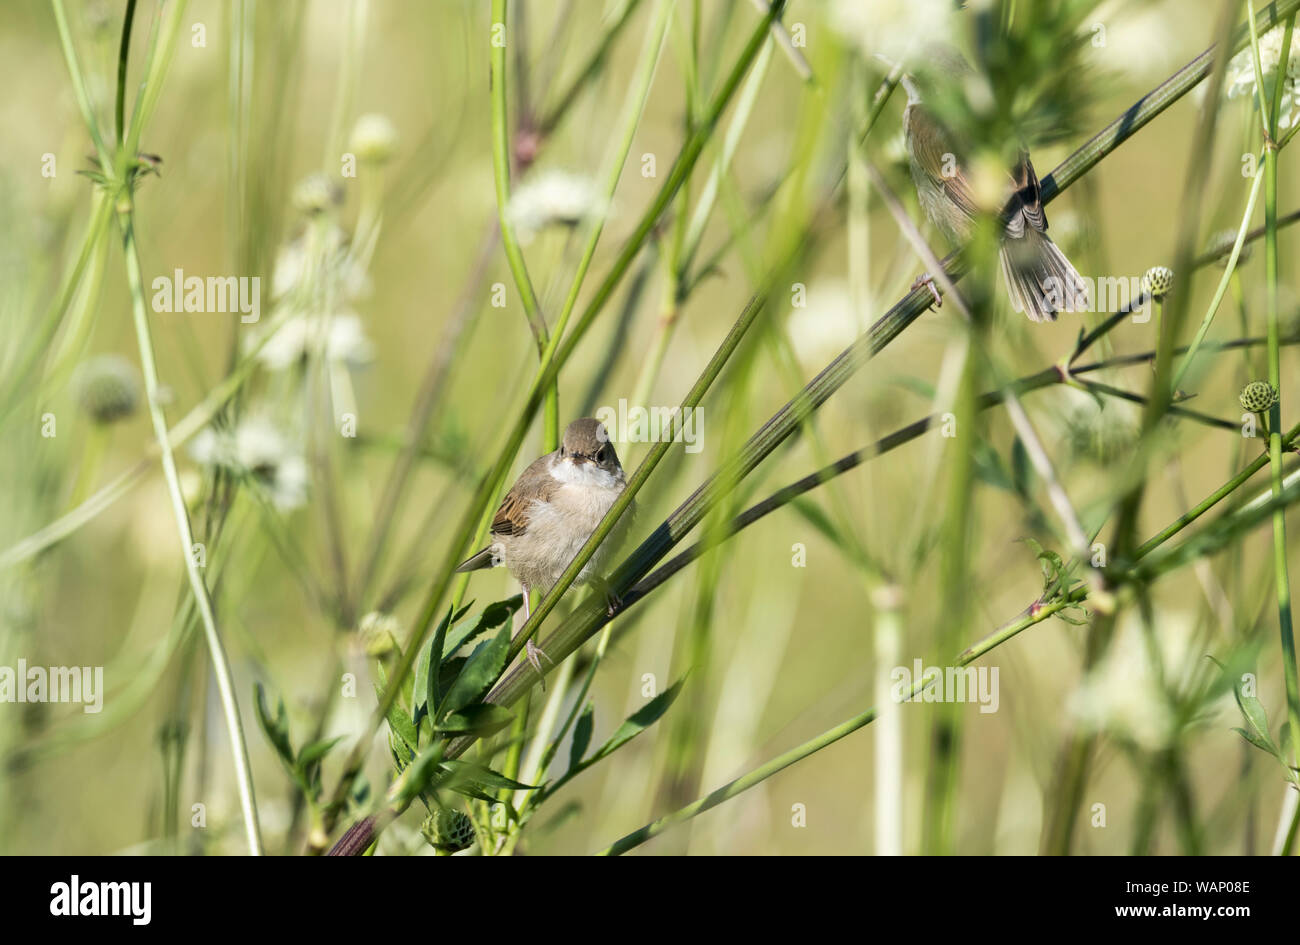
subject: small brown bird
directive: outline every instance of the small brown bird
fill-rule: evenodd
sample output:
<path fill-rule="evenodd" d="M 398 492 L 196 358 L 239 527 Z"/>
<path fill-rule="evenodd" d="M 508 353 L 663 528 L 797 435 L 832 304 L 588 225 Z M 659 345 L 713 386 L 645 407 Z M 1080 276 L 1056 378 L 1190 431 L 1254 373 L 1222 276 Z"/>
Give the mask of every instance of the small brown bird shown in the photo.
<path fill-rule="evenodd" d="M 1086 302 L 1086 284 L 1056 244 L 1047 235 L 1048 224 L 1040 195 L 1039 182 L 1028 153 L 1023 147 L 1009 180 L 1004 209 L 1005 226 L 1000 254 L 1001 266 L 1013 306 L 1035 322 L 1055 320 L 1057 312 L 1079 310 Z M 963 151 L 924 105 L 916 77 L 905 73 L 900 80 L 909 96 L 904 115 L 904 133 L 918 199 L 928 218 L 958 246 L 969 239 L 978 208 L 962 157 Z M 943 47 L 928 47 L 925 58 L 931 71 L 957 79 L 973 71 L 956 50 Z M 925 276 L 917 284 L 930 283 L 933 292 L 932 277 Z"/>
<path fill-rule="evenodd" d="M 457 567 L 458 573 L 505 565 L 522 586 L 525 621 L 530 614 L 529 591 L 549 592 L 626 487 L 626 477 L 605 426 L 592 417 L 573 421 L 566 429 L 560 449 L 540 457 L 526 468 L 503 499 L 490 526 L 492 543 Z M 577 583 L 598 582 L 607 595 L 611 616 L 618 601 L 598 574 L 607 544 L 602 545 L 578 574 Z M 540 672 L 539 655 L 546 655 L 529 639 L 526 649 L 529 661 Z"/>

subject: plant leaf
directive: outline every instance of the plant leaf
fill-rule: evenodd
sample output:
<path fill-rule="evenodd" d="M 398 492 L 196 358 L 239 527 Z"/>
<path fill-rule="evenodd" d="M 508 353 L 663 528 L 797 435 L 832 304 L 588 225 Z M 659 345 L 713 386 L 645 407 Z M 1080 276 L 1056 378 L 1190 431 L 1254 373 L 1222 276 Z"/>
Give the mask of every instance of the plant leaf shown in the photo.
<path fill-rule="evenodd" d="M 569 752 L 569 770 L 576 768 L 590 745 L 594 728 L 594 705 L 589 703 L 584 709 L 576 722 Z"/>
<path fill-rule="evenodd" d="M 282 699 L 277 700 L 276 717 L 272 719 L 267 707 L 264 687 L 260 682 L 255 684 L 255 710 L 259 724 L 277 754 L 291 769 L 294 765 L 294 755 L 290 740 L 286 710 Z"/>
<path fill-rule="evenodd" d="M 596 757 L 604 757 L 621 747 L 657 721 L 668 709 L 680 693 L 684 679 L 680 679 L 668 689 L 656 696 L 622 723 L 611 738 L 596 752 Z"/>
<path fill-rule="evenodd" d="M 500 730 L 514 720 L 514 714 L 504 707 L 489 703 L 478 703 L 466 706 L 457 712 L 451 713 L 435 727 L 436 731 L 446 734 L 471 734 L 486 736 Z"/>
<path fill-rule="evenodd" d="M 505 666 L 509 648 L 511 634 L 509 626 L 505 626 L 495 637 L 482 643 L 475 649 L 439 704 L 437 710 L 439 719 L 449 715 L 480 699 L 500 675 Z"/>

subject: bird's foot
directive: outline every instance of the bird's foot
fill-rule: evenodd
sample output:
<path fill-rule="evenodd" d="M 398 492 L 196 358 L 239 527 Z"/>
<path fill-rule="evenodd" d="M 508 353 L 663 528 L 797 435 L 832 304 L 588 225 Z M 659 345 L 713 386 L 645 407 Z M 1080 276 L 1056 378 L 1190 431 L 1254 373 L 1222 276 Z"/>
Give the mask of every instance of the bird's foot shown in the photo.
<path fill-rule="evenodd" d="M 613 617 L 623 606 L 623 601 L 621 597 L 607 581 L 599 579 L 600 587 L 605 599 L 607 617 Z"/>
<path fill-rule="evenodd" d="M 942 298 L 935 285 L 934 277 L 928 273 L 924 273 L 916 279 L 910 288 L 914 290 L 923 286 L 928 289 L 933 299 L 933 307 L 937 309 L 942 307 Z"/>
<path fill-rule="evenodd" d="M 532 639 L 528 639 L 526 643 L 525 649 L 528 662 L 532 665 L 539 674 L 542 675 L 541 658 L 545 658 L 550 663 L 554 666 L 554 661 L 539 647 L 534 643 Z"/>

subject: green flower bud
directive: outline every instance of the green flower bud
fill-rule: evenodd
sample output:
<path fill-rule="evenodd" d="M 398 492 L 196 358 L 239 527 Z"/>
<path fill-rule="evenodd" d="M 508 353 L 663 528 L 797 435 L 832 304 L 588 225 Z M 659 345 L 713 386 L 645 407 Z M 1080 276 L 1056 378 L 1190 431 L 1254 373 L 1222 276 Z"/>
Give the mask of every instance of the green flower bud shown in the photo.
<path fill-rule="evenodd" d="M 1263 413 L 1269 410 L 1279 400 L 1279 394 L 1276 388 L 1264 380 L 1257 380 L 1246 385 L 1239 394 L 1239 402 L 1244 410 L 1254 413 Z"/>
<path fill-rule="evenodd" d="M 1149 293 L 1154 299 L 1159 300 L 1168 294 L 1173 285 L 1174 275 L 1173 271 L 1166 267 L 1159 266 L 1150 268 L 1143 276 L 1141 282 L 1143 291 Z"/>
<path fill-rule="evenodd" d="M 476 835 L 471 819 L 462 811 L 447 809 L 437 809 L 427 817 L 421 827 L 421 832 L 425 839 L 436 849 L 448 852 L 455 852 L 467 849 L 474 843 Z"/>

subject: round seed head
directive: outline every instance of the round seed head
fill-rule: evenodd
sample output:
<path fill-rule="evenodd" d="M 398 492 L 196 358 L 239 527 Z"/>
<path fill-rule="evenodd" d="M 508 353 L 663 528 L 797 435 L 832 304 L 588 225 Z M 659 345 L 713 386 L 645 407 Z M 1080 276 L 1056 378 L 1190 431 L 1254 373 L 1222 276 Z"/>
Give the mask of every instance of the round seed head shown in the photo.
<path fill-rule="evenodd" d="M 430 844 L 437 849 L 450 852 L 455 852 L 469 848 L 475 840 L 475 832 L 471 819 L 462 811 L 447 809 L 437 809 L 426 818 L 421 828 L 421 833 Z"/>
<path fill-rule="evenodd" d="M 1147 292 L 1156 300 L 1162 299 L 1172 288 L 1174 277 L 1173 271 L 1166 267 L 1158 266 L 1150 268 L 1144 275 L 1141 282 L 1143 291 Z"/>
<path fill-rule="evenodd" d="M 398 137 L 395 127 L 385 115 L 374 113 L 361 116 L 354 127 L 350 140 L 350 148 L 362 162 L 376 164 L 387 162 L 393 155 L 397 147 Z"/>
<path fill-rule="evenodd" d="M 1279 394 L 1276 388 L 1263 379 L 1248 383 L 1241 391 L 1239 397 L 1239 402 L 1244 410 L 1254 413 L 1262 413 L 1270 409 L 1279 400 Z"/>
<path fill-rule="evenodd" d="M 140 398 L 140 387 L 135 368 L 125 359 L 116 355 L 102 355 L 84 362 L 78 370 L 75 388 L 79 407 L 98 425 L 108 425 L 129 417 L 137 408 Z"/>

